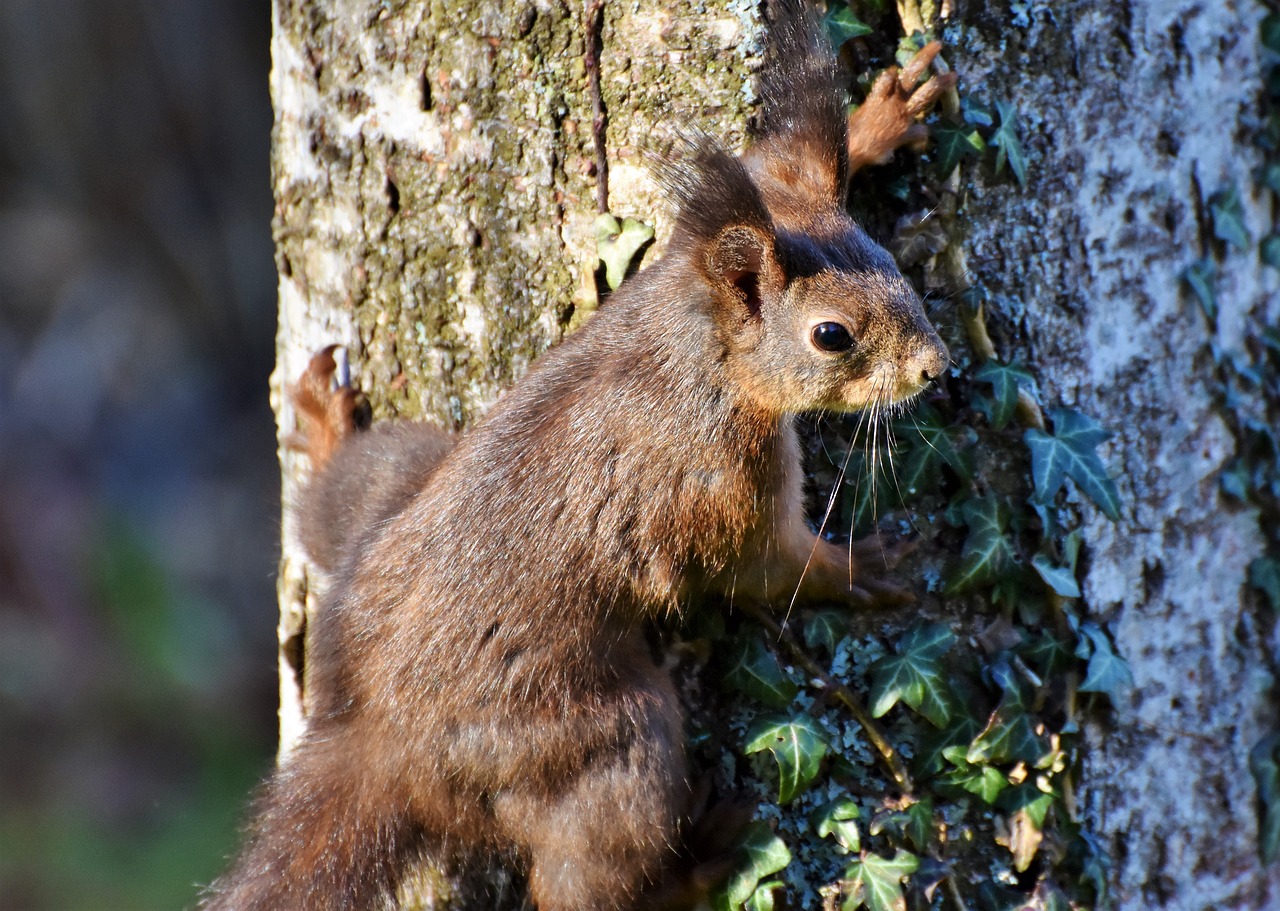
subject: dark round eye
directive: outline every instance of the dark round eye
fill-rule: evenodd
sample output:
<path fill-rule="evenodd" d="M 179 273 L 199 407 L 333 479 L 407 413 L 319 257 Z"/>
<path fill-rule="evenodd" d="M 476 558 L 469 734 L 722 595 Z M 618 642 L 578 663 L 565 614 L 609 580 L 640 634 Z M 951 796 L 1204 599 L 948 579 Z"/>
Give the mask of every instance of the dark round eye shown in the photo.
<path fill-rule="evenodd" d="M 815 325 L 811 331 L 811 337 L 814 345 L 819 349 L 830 352 L 840 352 L 849 350 L 853 345 L 853 339 L 846 327 L 836 322 L 823 322 Z"/>

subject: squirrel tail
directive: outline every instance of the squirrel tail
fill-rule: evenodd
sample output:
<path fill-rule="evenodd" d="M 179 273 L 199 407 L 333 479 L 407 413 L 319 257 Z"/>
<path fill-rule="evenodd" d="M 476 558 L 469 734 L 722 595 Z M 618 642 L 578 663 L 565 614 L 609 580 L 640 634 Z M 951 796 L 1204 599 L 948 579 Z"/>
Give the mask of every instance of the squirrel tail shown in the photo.
<path fill-rule="evenodd" d="M 362 781 L 362 770 L 344 761 L 334 741 L 303 741 L 263 787 L 258 799 L 248 840 L 231 870 L 211 886 L 200 911 L 346 911 L 383 906 L 395 890 L 396 872 L 418 847 L 408 818 L 385 804 L 392 796 L 382 784 Z M 379 807 L 365 806 L 375 794 L 383 801 Z"/>

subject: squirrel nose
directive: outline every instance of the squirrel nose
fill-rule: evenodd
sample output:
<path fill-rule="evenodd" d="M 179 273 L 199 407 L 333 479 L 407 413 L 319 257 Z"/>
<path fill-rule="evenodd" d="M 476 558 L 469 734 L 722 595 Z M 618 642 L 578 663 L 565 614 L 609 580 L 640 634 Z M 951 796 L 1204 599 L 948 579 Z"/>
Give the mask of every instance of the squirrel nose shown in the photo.
<path fill-rule="evenodd" d="M 916 380 L 923 386 L 939 379 L 949 366 L 950 360 L 948 350 L 935 333 L 930 333 L 917 348 L 910 358 L 905 371 L 906 376 Z"/>

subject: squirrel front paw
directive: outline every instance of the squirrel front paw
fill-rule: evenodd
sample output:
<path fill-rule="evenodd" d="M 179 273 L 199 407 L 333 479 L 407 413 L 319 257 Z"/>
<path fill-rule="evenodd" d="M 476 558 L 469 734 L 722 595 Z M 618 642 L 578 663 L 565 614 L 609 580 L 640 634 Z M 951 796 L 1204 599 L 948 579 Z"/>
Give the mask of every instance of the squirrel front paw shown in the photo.
<path fill-rule="evenodd" d="M 857 571 L 854 577 L 854 590 L 851 594 L 851 599 L 860 606 L 873 607 L 896 607 L 913 603 L 917 600 L 913 592 L 895 581 L 891 581 L 888 576 L 908 554 L 915 550 L 914 539 L 900 539 L 886 546 L 877 534 L 851 542 L 850 558 Z"/>
<path fill-rule="evenodd" d="M 287 442 L 290 447 L 306 453 L 310 458 L 312 470 L 317 471 L 327 462 L 341 443 L 354 432 L 368 423 L 368 409 L 362 392 L 346 383 L 334 381 L 338 366 L 335 353 L 341 346 L 331 345 L 314 354 L 298 381 L 289 388 L 289 396 L 299 415 L 302 426 L 299 432 L 290 436 Z"/>
<path fill-rule="evenodd" d="M 933 41 L 922 48 L 904 68 L 891 67 L 882 72 L 873 85 L 864 103 L 849 116 L 848 129 L 849 173 L 869 164 L 879 164 L 888 161 L 896 149 L 904 145 L 919 145 L 928 138 L 928 128 L 916 120 L 929 111 L 942 95 L 957 84 L 958 76 L 952 72 L 937 75 L 923 83 L 919 82 L 941 50 L 941 42 Z"/>

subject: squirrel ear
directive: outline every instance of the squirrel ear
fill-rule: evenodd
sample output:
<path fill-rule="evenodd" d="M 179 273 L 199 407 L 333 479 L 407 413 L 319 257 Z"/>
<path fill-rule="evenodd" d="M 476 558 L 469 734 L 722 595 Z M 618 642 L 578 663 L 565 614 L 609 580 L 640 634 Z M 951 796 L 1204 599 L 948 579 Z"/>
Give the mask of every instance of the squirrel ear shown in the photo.
<path fill-rule="evenodd" d="M 762 297 L 762 286 L 776 277 L 772 234 L 765 234 L 753 227 L 740 225 L 727 228 L 710 243 L 705 256 L 706 273 L 718 292 L 717 297 L 733 311 L 735 316 L 755 319 L 759 317 Z"/>
<path fill-rule="evenodd" d="M 759 315 L 762 290 L 780 279 L 782 272 L 776 256 L 774 226 L 759 192 L 744 164 L 707 137 L 685 135 L 678 159 L 664 161 L 660 176 L 670 196 L 680 205 L 671 243 L 689 250 L 693 263 L 712 287 L 718 313 L 727 306 L 737 319 Z"/>
<path fill-rule="evenodd" d="M 818 202 L 841 202 L 848 174 L 847 125 L 848 98 L 842 69 L 816 10 L 803 0 L 773 0 L 766 7 L 770 24 L 766 60 L 757 82 L 762 104 L 754 131 L 755 142 L 745 156 L 753 173 Z"/>

